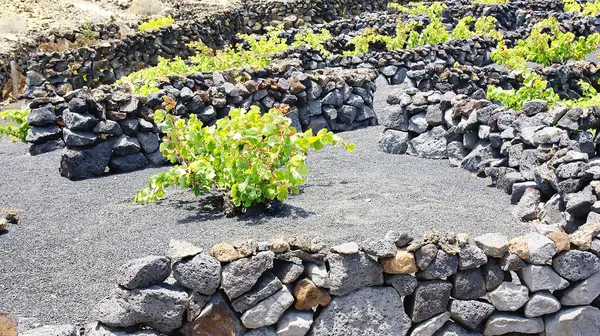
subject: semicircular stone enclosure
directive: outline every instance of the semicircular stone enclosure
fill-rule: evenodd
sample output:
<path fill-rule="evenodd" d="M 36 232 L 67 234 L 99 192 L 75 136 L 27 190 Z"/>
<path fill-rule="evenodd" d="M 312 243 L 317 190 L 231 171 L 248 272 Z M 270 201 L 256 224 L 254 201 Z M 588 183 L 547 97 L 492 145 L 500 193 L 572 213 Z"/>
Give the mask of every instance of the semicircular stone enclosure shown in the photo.
<path fill-rule="evenodd" d="M 212 125 L 235 108 L 259 107 L 261 111 L 288 104 L 293 127 L 300 130 L 340 132 L 383 124 L 378 149 L 390 155 L 411 155 L 426 159 L 443 159 L 483 178 L 491 178 L 492 185 L 511 195 L 514 217 L 535 229 L 530 234 L 513 238 L 492 232 L 474 237 L 467 234 L 433 233 L 418 238 L 392 230 L 382 237 L 330 246 L 318 237 L 298 235 L 262 241 L 252 239 L 201 247 L 174 239 L 164 256 L 155 255 L 129 261 L 114 272 L 114 291 L 97 304 L 88 324 L 21 327 L 20 335 L 157 335 L 256 336 L 403 335 L 420 336 L 497 335 L 600 336 L 600 159 L 598 153 L 600 118 L 600 67 L 593 61 L 600 28 L 600 4 L 565 0 L 454 0 L 441 3 L 392 3 L 379 0 L 249 1 L 208 14 L 192 2 L 185 2 L 174 11 L 175 24 L 114 39 L 117 26 L 95 27 L 111 36 L 90 47 L 36 53 L 22 45 L 17 54 L 1 55 L 0 80 L 5 84 L 9 75 L 6 63 L 16 56 L 27 77 L 23 98 L 30 99 L 27 140 L 32 155 L 62 150 L 57 169 L 66 179 L 81 180 L 168 164 L 159 149 L 163 133 L 153 114 L 171 101 L 171 113 L 185 119 L 194 114 L 206 125 Z M 239 34 L 251 34 L 275 45 L 266 58 Z M 16 316 L 0 313 L 0 335 L 10 335 L 20 323 Z M 224 66 L 213 59 L 244 55 L 243 50 L 256 52 L 255 60 Z M 385 86 L 387 106 L 379 110 L 373 105 L 375 91 Z"/>

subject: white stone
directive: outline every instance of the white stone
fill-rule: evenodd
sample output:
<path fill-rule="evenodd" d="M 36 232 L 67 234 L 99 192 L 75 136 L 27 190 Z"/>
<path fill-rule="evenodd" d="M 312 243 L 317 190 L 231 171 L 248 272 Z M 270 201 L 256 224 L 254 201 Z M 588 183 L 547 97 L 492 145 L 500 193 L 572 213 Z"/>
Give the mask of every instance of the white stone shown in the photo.
<path fill-rule="evenodd" d="M 489 256 L 500 258 L 504 256 L 508 249 L 508 242 L 507 238 L 503 235 L 498 233 L 488 233 L 474 238 L 476 244 L 480 248 Z"/>
<path fill-rule="evenodd" d="M 547 316 L 545 319 L 546 329 L 546 336 L 585 336 L 600 335 L 600 310 L 594 307 L 586 306 L 567 309 L 564 309 L 555 314 Z"/>
<path fill-rule="evenodd" d="M 528 262 L 535 264 L 545 264 L 556 254 L 557 250 L 556 246 L 553 241 L 541 234 L 534 232 L 528 234 L 523 237 L 526 241 L 528 245 L 529 253 Z"/>
<path fill-rule="evenodd" d="M 589 304 L 600 295 L 600 271 L 589 278 L 566 289 L 562 298 L 561 299 L 561 304 L 569 306 L 585 305 Z"/>
<path fill-rule="evenodd" d="M 248 310 L 242 315 L 241 320 L 245 327 L 252 329 L 260 328 L 261 327 L 275 324 L 283 313 L 293 304 L 294 299 L 286 285 L 283 288 L 271 296 L 267 298 Z"/>
<path fill-rule="evenodd" d="M 533 293 L 542 290 L 561 290 L 566 288 L 569 286 L 569 282 L 558 275 L 550 266 L 532 265 L 528 265 L 517 272 L 520 279 Z"/>
<path fill-rule="evenodd" d="M 340 245 L 335 246 L 331 248 L 332 251 L 337 253 L 344 254 L 357 254 L 359 251 L 359 247 L 357 243 L 353 242 L 347 242 L 349 243 L 344 243 Z"/>
<path fill-rule="evenodd" d="M 527 287 L 510 282 L 502 282 L 497 288 L 487 294 L 489 300 L 498 311 L 515 311 L 525 305 L 529 299 L 529 292 Z"/>
<path fill-rule="evenodd" d="M 529 334 L 534 334 L 544 332 L 544 323 L 542 318 L 527 318 L 516 315 L 506 313 L 496 312 L 487 321 L 484 328 L 484 336 L 490 336 L 503 335 L 511 332 Z"/>
<path fill-rule="evenodd" d="M 449 311 L 444 313 L 440 314 L 414 326 L 413 330 L 410 334 L 410 336 L 432 336 L 449 320 L 450 316 Z"/>
<path fill-rule="evenodd" d="M 525 306 L 524 313 L 526 317 L 537 317 L 554 313 L 561 309 L 561 304 L 551 293 L 544 291 L 533 293 L 530 299 Z"/>
<path fill-rule="evenodd" d="M 169 247 L 166 253 L 166 256 L 173 260 L 182 259 L 182 258 L 194 256 L 201 253 L 204 249 L 194 246 L 193 244 L 183 241 L 171 239 L 169 243 Z"/>
<path fill-rule="evenodd" d="M 306 275 L 316 286 L 325 288 L 329 288 L 329 284 L 327 268 L 326 268 L 325 264 L 305 263 L 304 271 Z"/>
<path fill-rule="evenodd" d="M 309 330 L 313 322 L 313 311 L 301 311 L 290 310 L 285 313 L 280 319 L 277 324 L 277 336 L 304 336 Z"/>
<path fill-rule="evenodd" d="M 419 133 L 423 133 L 427 131 L 428 125 L 426 119 L 426 114 L 424 113 L 420 113 L 415 115 L 410 118 L 409 123 L 408 130 L 414 132 Z"/>

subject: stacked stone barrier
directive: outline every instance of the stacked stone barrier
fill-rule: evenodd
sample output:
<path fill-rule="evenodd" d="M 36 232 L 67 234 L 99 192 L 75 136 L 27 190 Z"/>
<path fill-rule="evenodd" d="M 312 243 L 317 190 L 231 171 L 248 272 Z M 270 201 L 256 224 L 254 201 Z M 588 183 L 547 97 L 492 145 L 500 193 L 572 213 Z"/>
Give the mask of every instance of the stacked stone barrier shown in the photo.
<path fill-rule="evenodd" d="M 328 244 L 320 237 L 298 235 L 262 241 L 252 239 L 215 245 L 207 251 L 186 242 L 172 240 L 165 257 L 155 255 L 128 261 L 115 272 L 115 289 L 94 307 L 92 322 L 83 326 L 47 326 L 23 332 L 27 336 L 47 334 L 74 335 L 78 333 L 86 336 L 132 334 L 157 335 L 168 334 L 220 336 L 295 335 L 330 336 L 341 335 L 419 336 L 428 335 L 505 335 L 588 336 L 600 334 L 600 312 L 597 301 L 600 291 L 599 223 L 589 223 L 571 235 L 563 232 L 533 233 L 511 239 L 497 233 L 488 233 L 472 238 L 465 234 L 427 234 L 416 239 L 405 233 L 389 231 L 383 239 L 371 239 L 334 245 Z"/>
<path fill-rule="evenodd" d="M 600 223 L 600 202 L 595 202 L 600 176 L 599 160 L 595 145 L 600 141 L 594 130 L 600 126 L 600 110 L 596 107 L 570 109 L 562 105 L 556 105 L 549 108 L 547 102 L 535 99 L 524 104 L 522 111 L 513 111 L 486 100 L 482 89 L 470 97 L 449 92 L 422 92 L 413 88 L 399 88 L 388 97 L 388 103 L 392 104 L 377 116 L 386 129 L 380 139 L 380 148 L 387 153 L 407 154 L 430 159 L 449 159 L 451 166 L 459 166 L 479 175 L 491 177 L 495 185 L 511 195 L 511 202 L 516 205 L 514 215 L 519 221 L 531 222 L 542 232 L 559 231 L 573 232 L 586 223 Z"/>
<path fill-rule="evenodd" d="M 34 126 L 29 130 L 28 139 L 33 144 L 30 149 L 32 155 L 60 148 L 67 147 L 61 159 L 60 171 L 63 176 L 75 180 L 103 175 L 108 166 L 111 172 L 126 172 L 166 163 L 158 148 L 162 131 L 153 121 L 153 112 L 164 108 L 163 103 L 166 97 L 177 104 L 170 113 L 184 118 L 195 113 L 204 124 L 211 125 L 218 119 L 226 116 L 231 108 L 247 108 L 257 106 L 263 111 L 286 103 L 292 107 L 289 115 L 296 129 L 317 131 L 323 128 L 340 131 L 376 124 L 377 120 L 373 110 L 374 74 L 371 70 L 350 70 L 322 69 L 308 75 L 300 71 L 291 64 L 278 64 L 259 73 L 235 72 L 190 74 L 185 77 L 174 76 L 167 82 L 160 85 L 160 90 L 147 96 L 135 95 L 127 85 L 105 86 L 93 91 L 77 90 L 65 97 L 39 98 L 32 101 L 28 122 Z M 248 79 L 238 84 L 225 78 L 240 77 Z"/>
<path fill-rule="evenodd" d="M 36 34 L 33 38 L 16 42 L 11 45 L 10 50 L 0 54 L 0 87 L 8 83 L 11 76 L 10 61 L 16 62 L 18 71 L 25 73 L 27 70 L 27 63 L 30 55 L 35 53 L 48 44 L 68 41 L 74 44 L 83 34 L 82 28 L 71 31 L 53 31 L 40 33 Z M 121 27 L 113 22 L 94 24 L 86 28 L 86 34 L 94 33 L 94 38 L 99 41 L 106 41 L 116 39 L 121 37 Z"/>

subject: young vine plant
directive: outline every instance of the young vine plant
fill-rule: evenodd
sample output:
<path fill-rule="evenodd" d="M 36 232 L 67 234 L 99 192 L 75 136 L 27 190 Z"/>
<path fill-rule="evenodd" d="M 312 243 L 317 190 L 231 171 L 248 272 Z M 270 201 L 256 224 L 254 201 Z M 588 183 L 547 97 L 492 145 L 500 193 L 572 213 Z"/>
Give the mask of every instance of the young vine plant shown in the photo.
<path fill-rule="evenodd" d="M 220 119 L 212 126 L 205 126 L 193 113 L 187 121 L 162 110 L 155 113 L 155 123 L 162 123 L 166 136 L 160 146 L 161 153 L 169 160 L 176 165 L 167 171 L 152 177 L 148 186 L 137 192 L 135 201 L 144 204 L 156 201 L 164 196 L 166 187 L 174 186 L 193 190 L 196 195 L 214 190 L 223 191 L 236 207 L 250 207 L 273 200 L 283 201 L 293 194 L 299 193 L 298 187 L 305 183 L 308 169 L 305 163 L 310 149 L 321 150 L 327 144 L 344 146 L 347 151 L 354 151 L 354 145 L 345 143 L 336 135 L 324 128 L 315 134 L 311 130 L 300 132 L 291 126 L 291 119 L 286 116 L 289 107 L 285 105 L 278 108 L 274 108 L 262 115 L 258 107 L 253 106 L 247 111 L 240 109 L 232 109 L 227 117 Z M 175 105 L 167 102 L 166 107 Z"/>
<path fill-rule="evenodd" d="M 0 134 L 0 138 L 5 136 L 10 138 L 14 142 L 20 141 L 26 143 L 26 138 L 28 131 L 30 127 L 27 120 L 30 110 L 6 110 L 0 112 Z"/>

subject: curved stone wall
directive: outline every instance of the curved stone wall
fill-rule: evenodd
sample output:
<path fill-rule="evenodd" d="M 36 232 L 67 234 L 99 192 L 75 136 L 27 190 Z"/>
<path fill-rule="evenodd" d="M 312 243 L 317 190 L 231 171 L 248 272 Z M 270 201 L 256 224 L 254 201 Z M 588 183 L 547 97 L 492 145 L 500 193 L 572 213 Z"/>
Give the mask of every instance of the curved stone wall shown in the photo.
<path fill-rule="evenodd" d="M 151 166 L 163 165 L 165 161 L 159 150 L 159 143 L 162 133 L 153 120 L 154 111 L 162 108 L 165 96 L 178 103 L 171 113 L 183 117 L 195 114 L 207 125 L 212 125 L 217 119 L 227 115 L 230 108 L 257 106 L 264 111 L 282 104 L 292 105 L 290 116 L 296 129 L 317 131 L 323 128 L 338 131 L 376 124 L 377 120 L 373 110 L 374 72 L 360 69 L 339 70 L 323 69 L 306 75 L 291 64 L 277 64 L 259 74 L 232 72 L 201 74 L 190 74 L 186 77 L 174 77 L 168 82 L 161 85 L 159 91 L 146 97 L 132 94 L 126 86 L 105 86 L 94 91 L 78 90 L 67 96 L 53 99 L 40 98 L 33 100 L 28 121 L 33 126 L 28 133 L 28 140 L 33 144 L 29 150 L 34 155 L 67 146 L 60 163 L 60 173 L 69 179 L 76 180 L 103 175 L 109 166 L 111 172 L 127 172 Z M 248 80 L 238 84 L 229 79 L 239 76 Z"/>
<path fill-rule="evenodd" d="M 594 237 L 600 232 L 600 224 L 587 224 L 571 236 L 563 232 L 535 233 L 510 239 L 495 232 L 472 238 L 464 234 L 431 234 L 415 239 L 404 233 L 390 231 L 382 238 L 329 246 L 319 237 L 300 235 L 261 241 L 250 239 L 231 244 L 223 242 L 206 250 L 181 241 L 172 241 L 165 256 L 150 256 L 129 261 L 115 271 L 115 289 L 94 308 L 94 322 L 84 326 L 82 335 L 119 335 L 123 333 L 153 335 L 172 333 L 187 335 L 311 335 L 315 336 L 348 335 L 395 335 L 537 335 L 556 336 L 573 335 L 588 336 L 600 334 L 600 311 L 595 300 L 600 294 L 600 240 Z M 41 335 L 40 331 L 74 335 L 80 329 L 73 326 L 48 326 L 26 332 L 22 335 Z"/>

